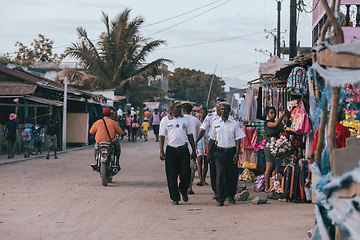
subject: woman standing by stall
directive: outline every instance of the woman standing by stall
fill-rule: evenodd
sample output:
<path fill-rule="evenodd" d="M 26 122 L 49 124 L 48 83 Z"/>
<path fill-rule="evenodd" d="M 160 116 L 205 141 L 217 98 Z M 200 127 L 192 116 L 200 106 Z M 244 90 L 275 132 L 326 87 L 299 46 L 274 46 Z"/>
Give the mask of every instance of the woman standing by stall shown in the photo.
<path fill-rule="evenodd" d="M 278 139 L 282 131 L 283 133 L 283 126 L 281 122 L 283 118 L 288 112 L 286 109 L 279 118 L 275 121 L 276 115 L 276 111 L 275 107 L 269 107 L 267 111 L 267 118 L 269 118 L 265 121 L 264 126 L 267 138 L 265 144 L 264 152 L 265 154 L 266 163 L 265 180 L 265 192 L 269 191 L 270 186 L 269 181 L 271 175 L 274 169 L 275 163 L 275 159 L 274 157 L 271 153 L 269 147 L 266 146 L 267 143 L 270 143 L 272 137 Z"/>
<path fill-rule="evenodd" d="M 6 132 L 6 140 L 8 143 L 8 158 L 10 158 L 14 157 L 14 147 L 16 139 L 16 130 L 19 126 L 16 120 L 17 116 L 15 113 L 11 113 L 9 117 L 9 120 L 6 125 L 4 134 L 4 136 Z"/>

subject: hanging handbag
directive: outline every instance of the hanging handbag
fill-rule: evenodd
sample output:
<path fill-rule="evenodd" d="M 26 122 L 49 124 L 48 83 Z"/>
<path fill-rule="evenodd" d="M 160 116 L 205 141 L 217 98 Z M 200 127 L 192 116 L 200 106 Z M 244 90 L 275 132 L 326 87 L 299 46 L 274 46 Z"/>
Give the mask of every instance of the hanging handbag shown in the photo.
<path fill-rule="evenodd" d="M 308 115 L 306 112 L 303 102 L 304 101 L 300 101 L 298 105 L 291 113 L 292 124 L 291 125 L 290 130 L 295 133 L 299 135 L 304 135 L 310 132 L 310 125 Z"/>

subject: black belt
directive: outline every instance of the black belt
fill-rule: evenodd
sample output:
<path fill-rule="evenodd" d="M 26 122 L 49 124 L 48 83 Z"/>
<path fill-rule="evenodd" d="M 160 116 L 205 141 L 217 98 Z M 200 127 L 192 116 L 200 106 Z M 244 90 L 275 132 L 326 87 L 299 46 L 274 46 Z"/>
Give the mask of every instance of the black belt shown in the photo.
<path fill-rule="evenodd" d="M 226 148 L 222 148 L 217 146 L 216 149 L 217 151 L 224 152 L 229 152 L 237 150 L 236 149 L 236 147 Z"/>
<path fill-rule="evenodd" d="M 168 147 L 178 150 L 186 149 L 187 148 L 187 144 L 184 144 L 184 145 L 177 147 L 168 146 Z"/>

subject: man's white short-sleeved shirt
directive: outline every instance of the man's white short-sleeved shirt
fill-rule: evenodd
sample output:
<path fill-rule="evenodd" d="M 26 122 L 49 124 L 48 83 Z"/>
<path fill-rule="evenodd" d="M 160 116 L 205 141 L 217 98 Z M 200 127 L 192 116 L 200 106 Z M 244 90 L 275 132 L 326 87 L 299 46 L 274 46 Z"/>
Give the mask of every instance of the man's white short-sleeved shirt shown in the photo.
<path fill-rule="evenodd" d="M 229 119 L 225 122 L 222 118 L 218 118 L 214 120 L 211 126 L 210 133 L 209 132 L 210 139 L 211 139 L 217 142 L 217 146 L 223 148 L 228 148 L 235 147 L 236 145 L 236 141 L 246 136 L 244 132 L 241 128 L 240 123 L 234 119 L 229 117 Z"/>
<path fill-rule="evenodd" d="M 206 117 L 201 125 L 200 128 L 204 130 L 210 130 L 211 126 L 214 121 L 215 120 L 220 118 L 220 117 L 216 111 L 207 116 Z M 235 119 L 230 115 L 229 115 L 229 119 Z"/>
<path fill-rule="evenodd" d="M 169 114 L 162 119 L 160 123 L 159 134 L 161 136 L 165 137 L 165 141 L 167 145 L 173 147 L 177 147 L 185 145 L 188 141 L 188 135 L 192 135 L 189 131 L 189 121 L 188 117 L 180 116 L 176 118 Z"/>

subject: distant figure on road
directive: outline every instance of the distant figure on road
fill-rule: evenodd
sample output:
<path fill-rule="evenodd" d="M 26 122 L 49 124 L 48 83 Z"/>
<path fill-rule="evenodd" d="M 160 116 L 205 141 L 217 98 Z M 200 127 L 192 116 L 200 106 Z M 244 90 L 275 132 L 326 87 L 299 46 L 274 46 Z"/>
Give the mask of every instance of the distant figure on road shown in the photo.
<path fill-rule="evenodd" d="M 28 158 L 32 149 L 34 148 L 34 132 L 35 128 L 33 124 L 32 125 L 32 120 L 31 118 L 27 118 L 25 127 L 22 133 L 23 142 L 24 148 L 24 158 Z"/>
<path fill-rule="evenodd" d="M 207 129 L 204 134 L 204 135 L 199 141 L 197 144 L 197 148 L 198 154 L 197 152 L 198 169 L 198 173 L 200 181 L 196 184 L 199 186 L 207 185 L 208 183 L 205 181 L 208 169 L 208 165 L 206 149 L 210 141 L 209 134 L 209 129 Z M 203 123 L 207 115 L 207 106 L 203 105 L 200 110 L 199 114 L 200 118 L 200 122 Z"/>
<path fill-rule="evenodd" d="M 153 130 L 156 138 L 156 142 L 159 142 L 159 134 L 160 118 L 160 113 L 158 112 L 158 108 L 155 108 L 154 111 L 151 116 L 150 121 L 151 125 L 153 126 Z"/>
<path fill-rule="evenodd" d="M 165 167 L 168 186 L 171 200 L 173 205 L 179 205 L 180 195 L 181 194 L 184 202 L 188 202 L 188 193 L 187 193 L 191 178 L 190 173 L 190 153 L 187 144 L 190 143 L 192 150 L 191 158 L 195 158 L 196 157 L 194 141 L 192 135 L 189 131 L 189 119 L 181 115 L 181 101 L 170 101 L 171 114 L 170 114 L 162 119 L 160 125 L 160 159 L 165 161 Z M 167 146 L 164 152 L 164 146 L 165 140 Z M 178 178 L 180 178 L 180 182 L 178 185 Z"/>
<path fill-rule="evenodd" d="M 8 158 L 10 158 L 14 157 L 14 147 L 16 139 L 16 129 L 20 127 L 19 126 L 16 120 L 17 116 L 15 113 L 11 113 L 9 117 L 9 120 L 5 126 L 4 135 L 6 134 L 6 140 L 8 143 Z"/>
<path fill-rule="evenodd" d="M 120 117 L 121 118 L 123 116 L 123 112 L 121 107 L 120 105 L 118 110 L 117 111 L 117 112 L 118 122 Z"/>
<path fill-rule="evenodd" d="M 47 159 L 49 159 L 49 157 L 51 149 L 55 150 L 54 151 L 54 159 L 58 159 L 57 154 L 57 140 L 59 132 L 59 125 L 57 121 L 56 123 L 56 117 L 55 115 L 51 115 L 50 118 L 50 120 L 47 125 L 46 132 L 48 143 L 48 152 L 46 158 Z"/>
<path fill-rule="evenodd" d="M 147 123 L 147 118 L 145 118 L 144 121 L 141 126 L 142 127 L 142 131 L 144 136 L 145 142 L 148 141 L 147 136 L 148 138 L 148 133 L 150 126 L 148 122 Z"/>
<path fill-rule="evenodd" d="M 219 105 L 221 118 L 217 118 L 212 124 L 210 131 L 210 138 L 209 151 L 215 148 L 213 156 L 209 155 L 207 157 L 209 161 L 215 161 L 216 171 L 216 194 L 217 206 L 223 206 L 226 198 L 225 185 L 228 192 L 229 202 L 231 204 L 235 204 L 235 200 L 234 197 L 236 193 L 237 184 L 238 164 L 240 145 L 240 140 L 245 137 L 245 132 L 240 128 L 240 123 L 233 118 L 228 117 L 232 106 L 227 102 L 221 102 Z M 217 144 L 215 147 L 215 141 Z"/>
<path fill-rule="evenodd" d="M 165 107 L 161 115 L 161 118 L 163 118 L 169 114 L 167 113 L 166 109 Z"/>
<path fill-rule="evenodd" d="M 98 146 L 101 142 L 106 142 L 110 143 L 109 134 L 110 134 L 111 139 L 114 144 L 114 154 L 116 158 L 116 165 L 120 167 L 119 161 L 121 150 L 120 146 L 120 142 L 117 139 L 117 135 L 122 136 L 123 132 L 117 122 L 109 118 L 111 111 L 109 108 L 104 108 L 103 111 L 104 118 L 99 120 L 94 123 L 90 130 L 90 134 L 96 134 L 95 136 L 95 140 Z M 109 133 L 108 135 L 108 133 L 105 126 L 105 122 Z"/>
<path fill-rule="evenodd" d="M 188 118 L 189 120 L 189 126 L 188 130 L 192 135 L 191 137 L 193 138 L 194 142 L 196 137 L 200 131 L 200 128 L 201 124 L 198 118 L 194 117 L 191 113 L 193 109 L 193 105 L 189 103 L 185 103 L 181 106 L 183 107 L 183 111 L 184 117 Z M 191 174 L 191 178 L 190 185 L 188 190 L 188 194 L 194 194 L 193 188 L 192 187 L 195 175 L 195 173 L 197 169 L 197 165 L 196 158 L 191 158 L 190 160 Z M 190 153 L 191 149 L 191 148 L 188 144 L 189 151 Z"/>
<path fill-rule="evenodd" d="M 131 124 L 132 126 L 132 119 L 131 112 L 129 109 L 126 117 L 126 124 L 128 135 L 128 141 L 131 141 L 132 128 Z"/>
<path fill-rule="evenodd" d="M 137 114 L 134 114 L 132 121 L 132 141 L 135 142 L 137 141 L 137 137 L 139 125 L 139 120 L 138 122 Z"/>
<path fill-rule="evenodd" d="M 44 136 L 41 131 L 41 126 L 37 124 L 35 127 L 34 136 L 34 153 L 36 156 L 39 151 L 42 156 L 41 148 L 44 137 Z"/>

